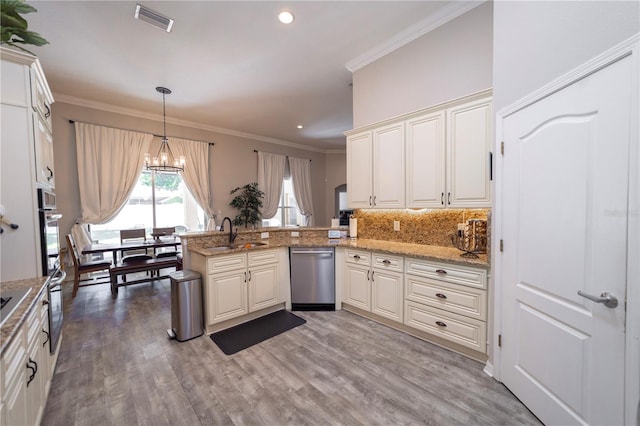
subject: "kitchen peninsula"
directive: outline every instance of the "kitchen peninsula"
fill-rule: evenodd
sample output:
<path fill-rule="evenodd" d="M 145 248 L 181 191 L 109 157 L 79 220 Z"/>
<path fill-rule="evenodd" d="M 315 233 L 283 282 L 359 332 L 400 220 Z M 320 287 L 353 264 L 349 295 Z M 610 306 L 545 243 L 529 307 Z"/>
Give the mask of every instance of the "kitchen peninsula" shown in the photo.
<path fill-rule="evenodd" d="M 239 231 L 235 244 L 228 246 L 228 233 L 204 232 L 182 234 L 185 269 L 194 269 L 202 274 L 206 333 L 212 333 L 282 309 L 291 309 L 288 249 L 292 247 L 335 247 L 336 309 L 345 309 L 481 361 L 486 361 L 487 345 L 487 290 L 489 258 L 485 253 L 475 258 L 460 257 L 461 251 L 451 246 L 415 243 L 371 238 L 352 239 L 348 238 L 328 239 L 328 228 L 263 228 L 265 229 Z M 266 269 L 270 279 L 252 284 L 251 277 Z M 454 214 L 450 211 L 445 213 L 435 213 L 438 217 Z M 431 232 L 423 228 L 420 237 Z M 430 237 L 439 240 L 435 234 Z"/>

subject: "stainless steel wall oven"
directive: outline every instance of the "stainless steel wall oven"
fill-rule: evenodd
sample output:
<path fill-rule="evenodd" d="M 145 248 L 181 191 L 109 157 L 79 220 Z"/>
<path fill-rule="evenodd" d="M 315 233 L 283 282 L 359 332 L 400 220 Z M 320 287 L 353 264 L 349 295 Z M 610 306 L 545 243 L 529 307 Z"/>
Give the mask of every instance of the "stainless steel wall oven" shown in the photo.
<path fill-rule="evenodd" d="M 48 295 L 49 304 L 48 308 L 49 312 L 50 350 L 51 354 L 55 351 L 61 332 L 63 321 L 63 311 L 61 284 L 64 280 L 67 274 L 62 270 L 59 255 L 60 248 L 59 239 L 59 229 L 58 222 L 63 216 L 56 211 L 56 198 L 54 193 L 42 188 L 38 188 L 38 198 L 40 233 L 42 272 L 43 276 L 49 276 Z"/>

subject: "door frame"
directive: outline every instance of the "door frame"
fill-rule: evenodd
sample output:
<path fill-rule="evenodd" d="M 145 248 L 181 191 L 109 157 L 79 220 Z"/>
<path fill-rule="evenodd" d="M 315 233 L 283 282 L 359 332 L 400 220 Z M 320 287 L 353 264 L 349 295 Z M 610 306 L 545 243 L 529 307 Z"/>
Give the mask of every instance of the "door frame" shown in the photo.
<path fill-rule="evenodd" d="M 640 133 L 638 119 L 640 112 L 638 108 L 640 87 L 638 82 L 640 75 L 640 32 L 587 62 L 501 110 L 496 114 L 494 156 L 495 162 L 494 197 L 492 209 L 493 235 L 491 246 L 492 255 L 490 284 L 493 290 L 493 298 L 489 301 L 493 319 L 490 325 L 489 334 L 490 357 L 483 371 L 501 381 L 501 349 L 498 345 L 498 336 L 502 333 L 503 315 L 502 302 L 503 296 L 502 257 L 500 253 L 500 244 L 502 233 L 502 207 L 503 193 L 501 185 L 504 172 L 503 158 L 500 154 L 504 120 L 509 116 L 538 101 L 594 73 L 608 65 L 628 56 L 634 56 L 633 66 L 631 120 L 631 133 L 629 191 L 629 210 L 625 212 L 612 212 L 612 214 L 626 214 L 628 218 L 627 248 L 628 252 L 628 259 L 640 259 L 640 177 L 640 172 L 635 164 L 640 164 Z M 640 263 L 629 261 L 627 267 L 626 317 L 625 356 L 624 413 L 625 424 L 637 424 L 640 419 L 640 365 L 637 361 L 640 357 Z"/>

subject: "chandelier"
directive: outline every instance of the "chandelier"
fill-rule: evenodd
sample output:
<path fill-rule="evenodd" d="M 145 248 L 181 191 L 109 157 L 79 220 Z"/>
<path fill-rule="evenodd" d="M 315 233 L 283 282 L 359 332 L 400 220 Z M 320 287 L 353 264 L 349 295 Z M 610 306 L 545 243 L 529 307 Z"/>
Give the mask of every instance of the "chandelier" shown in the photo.
<path fill-rule="evenodd" d="M 171 94 L 171 90 L 164 87 L 156 87 L 156 91 L 163 94 L 163 135 L 159 150 L 156 156 L 152 160 L 148 153 L 145 154 L 145 166 L 147 170 L 153 170 L 159 172 L 175 172 L 184 171 L 185 162 L 185 157 L 181 156 L 175 158 L 170 148 L 166 134 L 166 123 L 165 100 L 165 95 Z"/>

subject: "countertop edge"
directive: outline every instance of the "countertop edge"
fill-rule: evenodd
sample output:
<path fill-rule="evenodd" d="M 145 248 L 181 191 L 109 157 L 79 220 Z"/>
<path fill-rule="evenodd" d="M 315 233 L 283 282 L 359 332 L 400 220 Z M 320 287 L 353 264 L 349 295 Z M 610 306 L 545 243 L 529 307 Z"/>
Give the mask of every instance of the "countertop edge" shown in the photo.
<path fill-rule="evenodd" d="M 14 338 L 18 329 L 25 323 L 26 319 L 34 307 L 37 300 L 47 288 L 49 277 L 37 277 L 35 278 L 26 279 L 4 282 L 0 283 L 2 290 L 12 290 L 26 288 L 31 288 L 31 290 L 12 314 L 0 328 L 0 357 L 4 354 L 5 349 L 10 345 Z"/>

